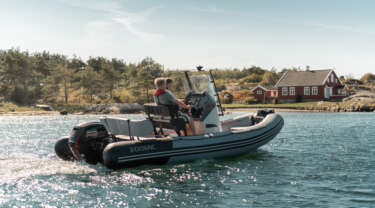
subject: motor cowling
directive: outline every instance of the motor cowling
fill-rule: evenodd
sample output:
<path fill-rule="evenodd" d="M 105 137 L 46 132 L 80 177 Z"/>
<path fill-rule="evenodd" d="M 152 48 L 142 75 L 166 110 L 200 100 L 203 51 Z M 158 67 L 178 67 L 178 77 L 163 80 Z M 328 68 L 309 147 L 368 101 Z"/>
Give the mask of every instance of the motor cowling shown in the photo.
<path fill-rule="evenodd" d="M 74 156 L 69 146 L 69 140 L 70 138 L 65 136 L 58 139 L 55 144 L 55 152 L 58 157 L 64 160 L 68 161 L 72 161 L 74 160 Z"/>
<path fill-rule="evenodd" d="M 275 113 L 274 109 L 261 109 L 256 112 L 256 116 L 263 117 L 265 117 L 269 114 L 271 114 Z"/>
<path fill-rule="evenodd" d="M 73 130 L 70 136 L 69 142 L 69 146 L 75 160 L 84 160 L 90 164 L 95 164 L 103 161 L 102 156 L 102 152 L 105 147 L 108 143 L 109 137 L 108 133 L 104 126 L 100 123 L 96 122 L 86 122 L 88 123 L 83 123 L 73 128 Z"/>

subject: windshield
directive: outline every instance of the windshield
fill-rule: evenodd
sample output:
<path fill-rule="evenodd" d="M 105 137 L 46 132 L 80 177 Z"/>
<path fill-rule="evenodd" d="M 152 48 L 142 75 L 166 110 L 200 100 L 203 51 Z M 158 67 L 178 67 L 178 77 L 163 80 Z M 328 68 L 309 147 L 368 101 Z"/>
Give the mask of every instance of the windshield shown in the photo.
<path fill-rule="evenodd" d="M 202 93 L 205 91 L 207 91 L 212 97 L 216 99 L 215 95 L 215 91 L 213 85 L 209 76 L 207 75 L 201 74 L 199 75 L 194 75 L 190 76 L 190 80 L 192 85 L 192 91 L 195 93 Z M 187 80 L 185 80 L 184 86 L 185 94 L 188 94 L 190 91 L 189 86 Z"/>

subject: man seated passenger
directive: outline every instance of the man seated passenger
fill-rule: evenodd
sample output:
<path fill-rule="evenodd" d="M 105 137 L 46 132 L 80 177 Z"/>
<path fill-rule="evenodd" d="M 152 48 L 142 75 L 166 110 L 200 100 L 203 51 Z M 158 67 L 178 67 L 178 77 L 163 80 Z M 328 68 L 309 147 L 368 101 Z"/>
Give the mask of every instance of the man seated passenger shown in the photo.
<path fill-rule="evenodd" d="M 190 105 L 186 105 L 182 102 L 177 100 L 172 93 L 168 90 L 166 90 L 166 79 L 164 78 L 158 78 L 154 81 L 156 88 L 157 88 L 153 94 L 155 103 L 159 105 L 174 105 L 172 104 L 178 105 L 180 108 L 189 109 L 192 107 Z M 187 124 L 186 127 L 187 135 L 192 135 L 190 125 L 189 126 L 190 120 L 190 116 L 180 111 L 178 113 L 180 117 L 184 119 Z"/>

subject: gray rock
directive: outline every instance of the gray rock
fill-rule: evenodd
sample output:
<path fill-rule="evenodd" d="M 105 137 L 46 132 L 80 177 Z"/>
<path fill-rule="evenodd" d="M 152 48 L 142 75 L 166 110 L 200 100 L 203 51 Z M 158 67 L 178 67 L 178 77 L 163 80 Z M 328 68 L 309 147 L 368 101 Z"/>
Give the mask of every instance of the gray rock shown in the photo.
<path fill-rule="evenodd" d="M 100 104 L 87 106 L 84 110 L 85 113 L 96 113 L 113 114 L 117 114 L 124 113 L 122 114 L 129 113 L 134 113 L 139 112 L 144 110 L 143 106 L 137 103 L 129 104 L 123 104 L 118 103 L 114 104 Z"/>

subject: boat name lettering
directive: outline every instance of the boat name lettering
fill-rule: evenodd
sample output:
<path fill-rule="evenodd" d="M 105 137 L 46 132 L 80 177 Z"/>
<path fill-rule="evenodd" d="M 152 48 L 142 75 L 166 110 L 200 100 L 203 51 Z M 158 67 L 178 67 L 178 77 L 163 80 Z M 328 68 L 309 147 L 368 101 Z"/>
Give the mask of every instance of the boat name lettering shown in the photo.
<path fill-rule="evenodd" d="M 147 151 L 152 151 L 156 149 L 155 146 L 156 145 L 146 145 L 142 146 L 138 146 L 130 147 L 130 153 L 142 152 Z"/>

